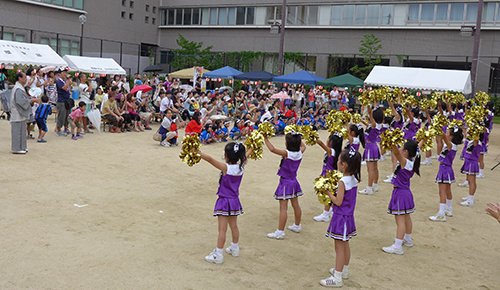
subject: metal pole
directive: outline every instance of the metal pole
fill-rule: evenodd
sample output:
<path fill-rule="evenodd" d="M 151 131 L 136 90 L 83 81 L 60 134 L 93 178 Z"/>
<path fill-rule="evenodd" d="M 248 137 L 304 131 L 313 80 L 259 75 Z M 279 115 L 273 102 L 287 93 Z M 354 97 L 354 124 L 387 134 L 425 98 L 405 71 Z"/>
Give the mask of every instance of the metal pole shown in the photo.
<path fill-rule="evenodd" d="M 1 26 L 0 37 L 1 40 L 3 40 L 4 32 L 4 26 Z"/>
<path fill-rule="evenodd" d="M 138 56 L 137 69 L 137 73 L 141 73 L 139 71 L 140 67 L 140 63 L 141 51 L 141 45 L 138 45 Z"/>
<path fill-rule="evenodd" d="M 123 42 L 120 42 L 120 63 L 118 64 L 122 65 L 122 56 L 123 46 Z"/>
<path fill-rule="evenodd" d="M 483 4 L 483 0 L 479 0 L 478 8 L 478 12 L 476 24 L 475 35 L 473 52 L 472 59 L 471 74 L 471 78 L 472 94 L 475 94 L 476 86 L 477 71 L 478 59 L 479 52 L 480 38 L 481 26 L 482 16 Z"/>
<path fill-rule="evenodd" d="M 56 51 L 59 55 L 60 54 L 59 41 L 59 34 L 56 34 Z"/>
<path fill-rule="evenodd" d="M 281 25 L 280 38 L 280 42 L 278 66 L 278 74 L 279 76 L 283 74 L 283 59 L 284 49 L 285 33 L 286 13 L 286 0 L 283 0 L 282 9 Z"/>
<path fill-rule="evenodd" d="M 33 43 L 33 30 L 30 30 L 30 43 Z"/>
<path fill-rule="evenodd" d="M 81 29 L 80 44 L 80 56 L 83 56 L 83 37 L 84 23 L 81 23 Z"/>
<path fill-rule="evenodd" d="M 101 39 L 100 42 L 100 56 L 102 59 L 103 49 L 103 39 Z"/>

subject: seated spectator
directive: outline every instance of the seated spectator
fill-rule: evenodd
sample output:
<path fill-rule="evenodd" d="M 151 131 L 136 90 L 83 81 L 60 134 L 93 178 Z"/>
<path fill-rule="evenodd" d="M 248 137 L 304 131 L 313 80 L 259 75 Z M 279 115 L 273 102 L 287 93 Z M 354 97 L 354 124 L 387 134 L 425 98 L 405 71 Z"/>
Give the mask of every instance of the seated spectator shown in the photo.
<path fill-rule="evenodd" d="M 141 91 L 136 92 L 136 103 L 138 106 L 138 112 L 139 116 L 144 123 L 145 130 L 152 130 L 150 126 L 149 126 L 151 119 L 153 115 L 152 114 L 148 109 L 149 103 L 149 97 L 150 96 L 146 95 L 143 96 Z"/>
<path fill-rule="evenodd" d="M 127 110 L 132 122 L 134 123 L 134 131 L 139 132 L 144 130 L 141 123 L 141 119 L 138 113 L 137 112 L 138 106 L 135 99 L 134 94 L 129 93 L 126 100 Z"/>
<path fill-rule="evenodd" d="M 173 145 L 177 144 L 177 140 L 176 135 L 177 137 L 176 127 L 172 127 L 176 124 L 172 118 L 172 112 L 169 108 L 165 111 L 165 115 L 160 126 L 159 131 L 158 133 L 162 135 L 162 138 L 160 144 L 165 147 L 169 147 Z"/>
<path fill-rule="evenodd" d="M 200 134 L 201 134 L 202 123 L 201 120 L 201 114 L 199 111 L 195 111 L 197 112 L 194 112 L 192 119 L 186 126 L 185 131 L 185 135 Z"/>
<path fill-rule="evenodd" d="M 102 105 L 102 118 L 106 120 L 110 120 L 114 125 L 110 128 L 110 132 L 115 133 L 122 133 L 118 128 L 122 125 L 124 119 L 120 114 L 115 98 L 117 94 L 118 90 L 118 86 L 113 86 L 110 91 L 108 95 L 108 99 Z"/>
<path fill-rule="evenodd" d="M 212 124 L 207 124 L 206 123 L 205 128 L 201 133 L 200 137 L 200 141 L 204 144 L 209 144 L 215 142 L 215 138 L 213 129 Z"/>

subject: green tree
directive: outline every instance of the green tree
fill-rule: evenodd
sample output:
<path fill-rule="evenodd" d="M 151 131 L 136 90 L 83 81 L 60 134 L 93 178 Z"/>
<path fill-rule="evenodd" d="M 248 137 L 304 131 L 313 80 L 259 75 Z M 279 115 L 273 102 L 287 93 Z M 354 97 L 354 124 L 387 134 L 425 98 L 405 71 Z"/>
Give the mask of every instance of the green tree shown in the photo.
<path fill-rule="evenodd" d="M 364 56 L 364 62 L 365 66 L 361 67 L 358 65 L 356 65 L 350 69 L 354 74 L 363 79 L 366 77 L 374 66 L 380 64 L 382 60 L 385 56 L 383 55 L 378 55 L 377 52 L 382 49 L 382 45 L 380 44 L 381 40 L 373 34 L 367 34 L 362 36 L 365 38 L 361 40 L 361 45 L 358 50 L 363 58 Z"/>
<path fill-rule="evenodd" d="M 210 51 L 214 46 L 209 46 L 203 49 L 203 42 L 197 42 L 188 40 L 179 33 L 179 37 L 176 41 L 177 45 L 181 48 L 173 50 L 174 56 L 175 54 L 173 61 L 169 64 L 173 67 L 177 69 L 187 68 L 195 66 L 200 66 L 208 68 L 214 58 L 214 56 Z"/>

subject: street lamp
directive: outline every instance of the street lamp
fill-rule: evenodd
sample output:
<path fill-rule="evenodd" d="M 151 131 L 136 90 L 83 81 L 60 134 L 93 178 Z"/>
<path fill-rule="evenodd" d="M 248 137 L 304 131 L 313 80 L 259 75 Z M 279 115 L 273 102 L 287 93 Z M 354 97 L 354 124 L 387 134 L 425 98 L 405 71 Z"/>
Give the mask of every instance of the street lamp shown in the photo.
<path fill-rule="evenodd" d="M 80 56 L 82 56 L 83 50 L 83 33 L 84 25 L 87 20 L 87 19 L 86 15 L 82 14 L 83 15 L 80 15 L 78 19 L 81 24 L 81 28 L 80 43 Z"/>

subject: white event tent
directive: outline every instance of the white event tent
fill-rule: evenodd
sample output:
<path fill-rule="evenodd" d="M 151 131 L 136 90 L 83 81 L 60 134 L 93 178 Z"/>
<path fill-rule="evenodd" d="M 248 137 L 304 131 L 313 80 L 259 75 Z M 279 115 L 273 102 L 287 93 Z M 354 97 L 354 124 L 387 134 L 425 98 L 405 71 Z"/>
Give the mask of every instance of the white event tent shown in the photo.
<path fill-rule="evenodd" d="M 86 73 L 105 74 L 118 74 L 125 75 L 126 71 L 112 58 L 102 58 L 86 57 L 67 55 L 62 58 L 67 62 L 68 67 L 73 71 L 77 71 Z"/>
<path fill-rule="evenodd" d="M 398 67 L 386 66 L 375 66 L 364 81 L 365 85 L 374 86 L 383 86 L 421 90 L 442 91 L 453 91 L 468 94 L 472 93 L 471 82 L 471 76 L 470 71 L 462 70 L 431 69 L 423 68 Z"/>
<path fill-rule="evenodd" d="M 0 63 L 7 65 L 21 65 L 44 66 L 67 67 L 67 63 L 48 45 L 36 44 L 10 41 L 0 40 Z"/>

